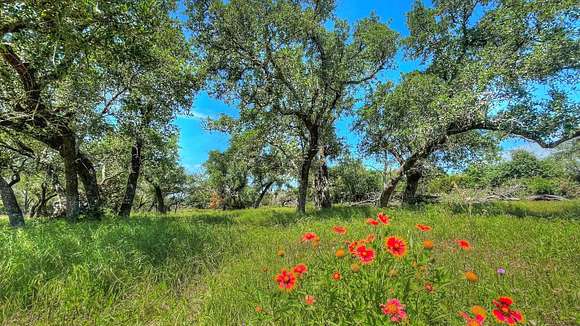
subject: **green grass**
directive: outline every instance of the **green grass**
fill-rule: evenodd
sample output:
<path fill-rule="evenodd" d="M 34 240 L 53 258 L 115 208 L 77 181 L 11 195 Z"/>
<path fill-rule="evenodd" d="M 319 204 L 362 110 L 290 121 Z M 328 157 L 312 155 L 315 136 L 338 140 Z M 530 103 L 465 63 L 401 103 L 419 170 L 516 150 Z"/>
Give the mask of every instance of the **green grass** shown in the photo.
<path fill-rule="evenodd" d="M 84 325 L 181 324 L 222 325 L 297 324 L 366 323 L 347 316 L 358 310 L 355 297 L 353 307 L 337 308 L 324 295 L 333 293 L 326 284 L 312 283 L 309 289 L 318 298 L 314 307 L 305 307 L 299 300 L 304 287 L 286 296 L 278 292 L 272 278 L 281 267 L 303 262 L 309 266 L 309 279 L 323 278 L 336 269 L 344 270 L 345 282 L 353 282 L 344 262 L 334 262 L 333 253 L 337 243 L 329 228 L 340 223 L 348 228 L 347 239 L 358 239 L 370 233 L 363 219 L 378 212 L 372 208 L 339 208 L 298 217 L 288 208 L 266 208 L 254 210 L 232 211 L 186 211 L 164 217 L 142 215 L 126 221 L 108 220 L 99 223 L 89 222 L 72 225 L 62 221 L 28 223 L 24 230 L 12 230 L 0 219 L 0 324 Z M 463 324 L 457 313 L 479 303 L 489 307 L 490 300 L 500 295 L 510 295 L 530 323 L 541 325 L 573 325 L 579 322 L 580 283 L 576 275 L 580 267 L 579 223 L 580 201 L 571 201 L 564 203 L 526 202 L 502 203 L 473 207 L 430 206 L 414 209 L 388 209 L 394 220 L 388 232 L 419 241 L 419 236 L 414 230 L 415 223 L 426 223 L 434 227 L 429 235 L 435 242 L 435 265 L 444 268 L 449 279 L 441 289 L 436 288 L 433 303 L 409 307 L 409 312 L 436 315 L 438 319 L 430 323 L 444 325 Z M 305 231 L 315 231 L 323 239 L 316 255 L 297 241 Z M 451 252 L 452 239 L 468 239 L 475 248 L 467 255 Z M 475 270 L 480 277 L 480 283 L 470 284 L 461 279 L 464 270 Z M 375 291 L 387 297 L 390 286 L 388 282 Z M 507 274 L 500 279 L 495 273 L 499 266 L 506 268 Z M 281 312 L 280 303 L 290 302 L 290 311 Z M 277 258 L 276 252 L 281 247 L 287 254 Z M 265 313 L 255 313 L 258 305 L 264 308 Z M 350 284 L 349 288 L 357 289 L 356 284 Z"/>

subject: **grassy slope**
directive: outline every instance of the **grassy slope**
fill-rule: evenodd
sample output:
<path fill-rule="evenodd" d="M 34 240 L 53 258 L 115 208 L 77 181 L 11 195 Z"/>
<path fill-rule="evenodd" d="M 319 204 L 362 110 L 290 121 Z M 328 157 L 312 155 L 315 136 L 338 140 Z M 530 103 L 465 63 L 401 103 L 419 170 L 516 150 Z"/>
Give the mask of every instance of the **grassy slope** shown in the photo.
<path fill-rule="evenodd" d="M 167 217 L 141 216 L 125 222 L 111 221 L 70 225 L 63 221 L 31 224 L 23 230 L 15 231 L 2 224 L 0 231 L 0 324 L 171 324 L 198 323 L 216 325 L 239 324 L 243 321 L 252 325 L 260 323 L 260 315 L 254 311 L 257 304 L 271 309 L 272 276 L 278 268 L 303 261 L 315 268 L 324 268 L 305 255 L 296 241 L 304 231 L 316 231 L 323 239 L 332 237 L 329 228 L 337 223 L 349 227 L 349 238 L 364 237 L 369 228 L 361 221 L 377 211 L 369 208 L 352 209 L 340 208 L 299 218 L 289 209 L 265 209 L 228 212 L 190 211 Z M 579 231 L 580 201 L 572 201 L 565 203 L 513 203 L 473 208 L 470 218 L 465 207 L 430 207 L 418 210 L 389 210 L 394 219 L 392 232 L 406 236 L 419 221 L 434 226 L 431 236 L 442 247 L 451 246 L 451 239 L 462 238 L 470 240 L 475 247 L 468 260 L 462 260 L 448 250 L 436 250 L 437 265 L 444 265 L 458 280 L 465 269 L 474 269 L 482 279 L 476 286 L 454 281 L 442 300 L 444 324 L 460 322 L 454 313 L 500 295 L 511 295 L 529 320 L 539 324 L 566 325 L 578 322 L 580 280 L 575 275 L 579 269 L 580 255 Z M 504 266 L 509 272 L 501 280 L 494 275 L 497 266 Z M 302 325 L 310 315 L 302 314 L 292 321 Z M 281 246 L 288 254 L 283 258 L 276 257 L 275 253 Z"/>

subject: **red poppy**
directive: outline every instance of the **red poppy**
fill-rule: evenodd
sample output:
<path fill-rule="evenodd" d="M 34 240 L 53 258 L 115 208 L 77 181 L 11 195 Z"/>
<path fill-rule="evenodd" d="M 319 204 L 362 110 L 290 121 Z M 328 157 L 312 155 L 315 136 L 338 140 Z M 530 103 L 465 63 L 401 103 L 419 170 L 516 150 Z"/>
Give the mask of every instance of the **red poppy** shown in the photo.
<path fill-rule="evenodd" d="M 296 278 L 294 274 L 284 269 L 282 269 L 280 273 L 276 277 L 275 281 L 279 284 L 278 285 L 281 290 L 290 291 L 294 288 L 296 282 Z"/>
<path fill-rule="evenodd" d="M 406 242 L 402 239 L 394 236 L 390 236 L 392 237 L 387 238 L 385 244 L 390 254 L 397 257 L 401 257 L 405 255 L 406 253 L 407 247 Z"/>
<path fill-rule="evenodd" d="M 377 215 L 377 219 L 382 223 L 386 225 L 390 223 L 390 219 L 388 215 L 384 214 L 383 212 L 379 212 Z"/>
<path fill-rule="evenodd" d="M 334 232 L 338 234 L 345 234 L 347 230 L 346 229 L 345 227 L 341 226 L 334 226 L 333 229 Z"/>
<path fill-rule="evenodd" d="M 416 224 L 416 228 L 423 232 L 426 232 L 431 231 L 432 228 L 430 226 L 423 224 Z"/>
<path fill-rule="evenodd" d="M 368 218 L 367 220 L 367 224 L 374 226 L 378 225 L 379 223 L 378 221 L 372 218 Z"/>
<path fill-rule="evenodd" d="M 357 255 L 361 261 L 362 264 L 368 264 L 372 262 L 373 261 L 375 257 L 375 253 L 373 249 L 372 248 L 368 248 L 364 245 L 360 245 L 362 246 L 357 247 L 356 252 Z"/>
<path fill-rule="evenodd" d="M 405 311 L 405 305 L 401 304 L 401 302 L 397 299 L 388 299 L 386 304 L 381 304 L 380 308 L 381 307 L 383 314 L 389 316 L 391 321 L 397 323 L 407 318 L 407 315 Z"/>
<path fill-rule="evenodd" d="M 461 239 L 463 240 L 455 240 L 455 241 L 459 246 L 461 248 L 464 250 L 470 250 L 471 248 L 471 247 L 470 243 L 466 240 L 465 240 Z"/>
<path fill-rule="evenodd" d="M 303 240 L 304 242 L 313 240 L 317 238 L 317 235 L 313 232 L 308 232 L 304 234 L 302 238 L 302 242 Z"/>
<path fill-rule="evenodd" d="M 308 305 L 310 305 L 314 304 L 315 300 L 315 298 L 311 295 L 306 295 L 305 298 L 305 303 Z"/>
<path fill-rule="evenodd" d="M 513 304 L 513 300 L 508 297 L 500 297 L 497 301 L 493 299 L 493 304 L 498 308 L 493 310 L 493 313 L 496 319 L 500 323 L 504 323 L 512 325 L 519 323 L 524 323 L 524 317 L 519 311 L 511 310 L 511 305 Z"/>
<path fill-rule="evenodd" d="M 332 279 L 336 281 L 337 281 L 341 280 L 342 276 L 341 276 L 340 272 L 334 272 L 332 276 Z"/>
<path fill-rule="evenodd" d="M 293 272 L 299 276 L 303 276 L 301 275 L 309 270 L 308 269 L 306 265 L 302 263 L 301 263 L 299 264 L 298 264 L 293 268 Z"/>

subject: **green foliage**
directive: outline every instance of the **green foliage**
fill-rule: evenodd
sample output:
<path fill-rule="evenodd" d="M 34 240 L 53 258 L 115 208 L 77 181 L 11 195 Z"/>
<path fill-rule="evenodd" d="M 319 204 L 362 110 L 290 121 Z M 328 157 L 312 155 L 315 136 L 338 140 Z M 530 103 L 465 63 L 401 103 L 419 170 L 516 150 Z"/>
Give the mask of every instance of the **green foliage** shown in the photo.
<path fill-rule="evenodd" d="M 374 197 L 382 188 L 382 176 L 380 172 L 370 170 L 365 166 L 361 160 L 346 157 L 341 160 L 334 166 L 330 170 L 331 185 L 333 202 L 339 203 L 344 202 L 360 202 Z"/>

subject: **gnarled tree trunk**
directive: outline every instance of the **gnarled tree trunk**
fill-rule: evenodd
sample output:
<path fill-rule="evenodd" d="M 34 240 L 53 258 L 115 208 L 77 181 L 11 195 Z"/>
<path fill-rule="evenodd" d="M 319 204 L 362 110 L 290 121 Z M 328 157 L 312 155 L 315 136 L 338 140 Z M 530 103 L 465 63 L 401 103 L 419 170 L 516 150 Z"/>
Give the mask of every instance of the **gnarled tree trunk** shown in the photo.
<path fill-rule="evenodd" d="M 404 192 L 402 201 L 406 204 L 414 204 L 416 201 L 416 193 L 418 188 L 419 182 L 423 175 L 421 167 L 417 167 L 408 171 L 406 174 L 406 186 Z"/>
<path fill-rule="evenodd" d="M 124 196 L 118 214 L 122 217 L 129 217 L 133 204 L 137 188 L 139 176 L 140 176 L 141 162 L 142 162 L 141 153 L 143 142 L 138 138 L 135 143 L 131 149 L 131 167 L 130 172 L 128 176 L 127 183 Z"/>
<path fill-rule="evenodd" d="M 18 203 L 12 187 L 15 184 L 20 180 L 18 175 L 16 173 L 10 183 L 0 176 L 0 195 L 2 199 L 3 204 L 7 212 L 9 218 L 9 222 L 12 227 L 23 227 L 25 223 L 24 220 L 23 214 Z"/>
<path fill-rule="evenodd" d="M 95 219 L 100 219 L 102 215 L 102 204 L 99 187 L 97 180 L 96 171 L 92 162 L 84 153 L 77 152 L 78 157 L 77 160 L 77 172 L 83 185 L 88 203 L 88 210 L 86 213 L 88 218 Z"/>

